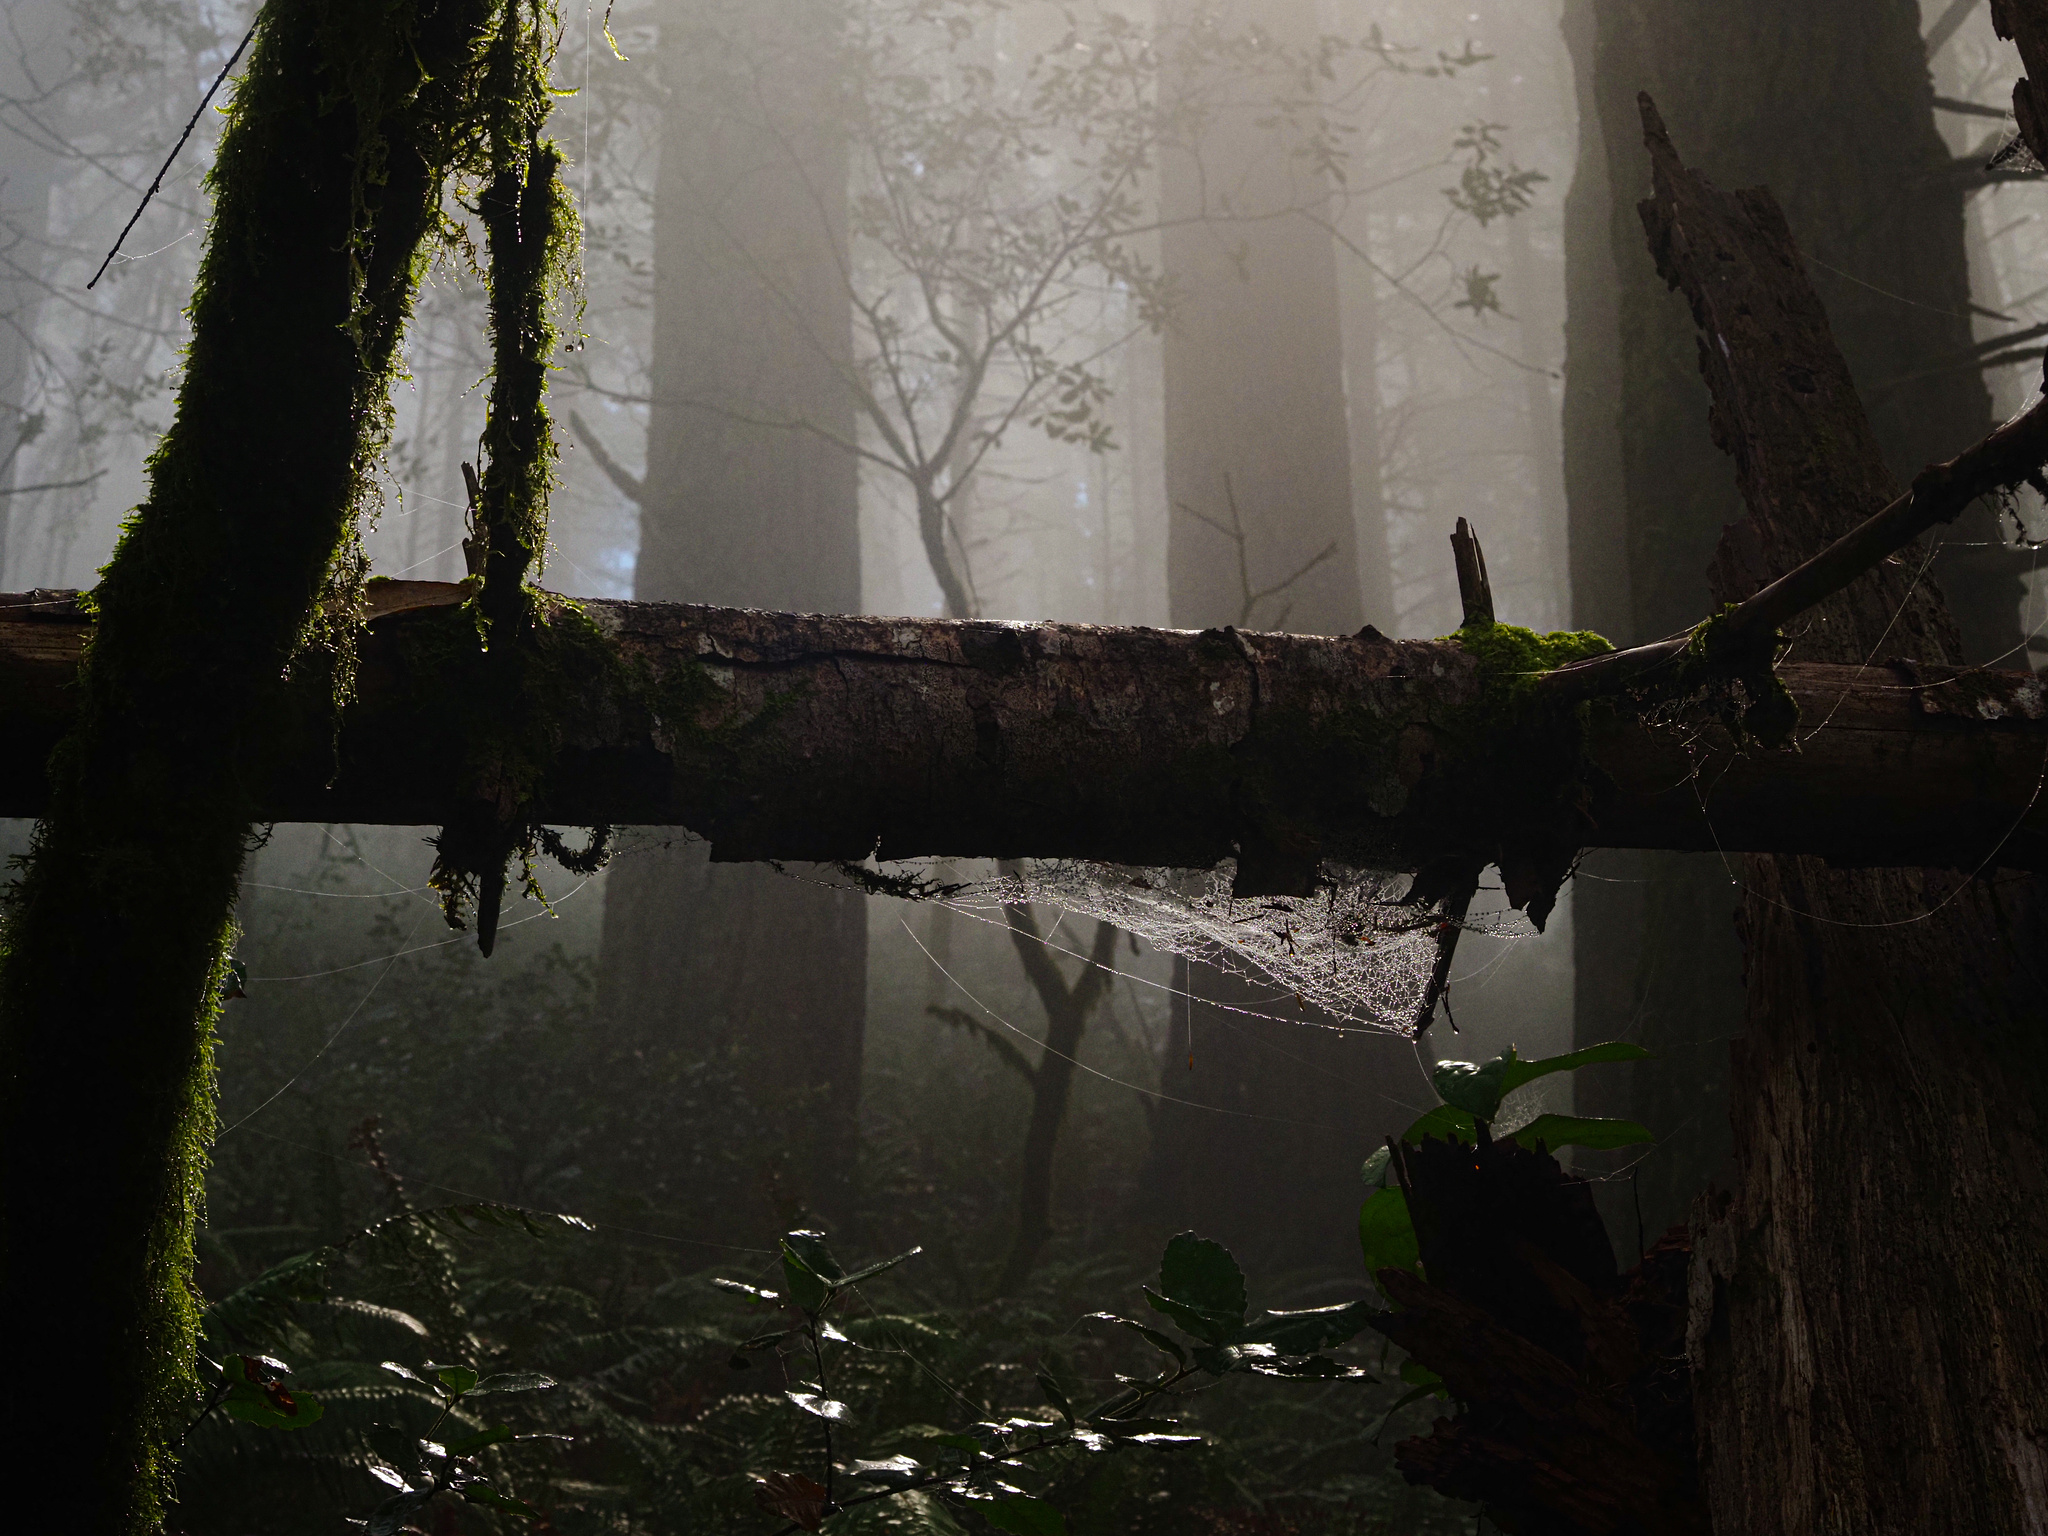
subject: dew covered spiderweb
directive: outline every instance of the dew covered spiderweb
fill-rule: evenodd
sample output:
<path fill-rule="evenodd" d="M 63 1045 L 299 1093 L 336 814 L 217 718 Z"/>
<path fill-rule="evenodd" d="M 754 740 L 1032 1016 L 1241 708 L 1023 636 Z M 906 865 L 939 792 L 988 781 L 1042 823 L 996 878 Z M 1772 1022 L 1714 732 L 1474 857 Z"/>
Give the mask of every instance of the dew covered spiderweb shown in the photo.
<path fill-rule="evenodd" d="M 1144 868 L 1071 860 L 1008 861 L 985 877 L 958 880 L 948 866 L 916 860 L 888 865 L 886 878 L 904 880 L 898 894 L 944 903 L 968 914 L 1001 923 L 1005 905 L 1034 904 L 1079 918 L 1105 921 L 1153 948 L 1296 997 L 1345 1027 L 1410 1034 L 1424 1005 L 1443 936 L 1444 913 L 1434 905 L 1406 906 L 1410 875 L 1324 865 L 1314 896 L 1233 896 L 1235 865 L 1230 859 L 1209 870 Z M 1464 930 L 1505 931 L 1501 914 L 1470 916 L 1460 925 Z"/>

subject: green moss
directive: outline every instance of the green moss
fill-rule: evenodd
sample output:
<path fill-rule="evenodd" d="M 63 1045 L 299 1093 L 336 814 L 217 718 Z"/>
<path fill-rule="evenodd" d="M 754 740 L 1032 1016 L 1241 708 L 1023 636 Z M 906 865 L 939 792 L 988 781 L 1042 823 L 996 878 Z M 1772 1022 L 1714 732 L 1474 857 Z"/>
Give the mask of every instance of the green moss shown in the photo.
<path fill-rule="evenodd" d="M 1605 638 L 1591 631 L 1539 633 L 1519 626 L 1492 623 L 1468 625 L 1448 637 L 1476 658 L 1488 683 L 1517 692 L 1530 688 L 1541 673 L 1615 649 Z"/>

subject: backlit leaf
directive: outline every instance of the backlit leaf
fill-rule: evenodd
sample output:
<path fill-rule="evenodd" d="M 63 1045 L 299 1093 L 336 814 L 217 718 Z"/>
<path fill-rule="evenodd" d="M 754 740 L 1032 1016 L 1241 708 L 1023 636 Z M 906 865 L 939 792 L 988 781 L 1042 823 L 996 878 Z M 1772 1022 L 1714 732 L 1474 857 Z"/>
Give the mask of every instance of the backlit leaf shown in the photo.
<path fill-rule="evenodd" d="M 1417 1270 L 1420 1262 L 1419 1248 L 1403 1191 L 1398 1188 L 1387 1188 L 1374 1193 L 1362 1206 L 1359 1219 L 1360 1239 L 1367 1273 L 1376 1276 L 1381 1269 Z"/>
<path fill-rule="evenodd" d="M 1576 1146 L 1596 1150 L 1606 1150 L 1655 1141 L 1654 1135 L 1639 1123 L 1622 1119 L 1588 1118 L 1545 1113 L 1514 1134 L 1512 1140 L 1533 1151 L 1539 1143 L 1552 1153 L 1563 1147 Z"/>

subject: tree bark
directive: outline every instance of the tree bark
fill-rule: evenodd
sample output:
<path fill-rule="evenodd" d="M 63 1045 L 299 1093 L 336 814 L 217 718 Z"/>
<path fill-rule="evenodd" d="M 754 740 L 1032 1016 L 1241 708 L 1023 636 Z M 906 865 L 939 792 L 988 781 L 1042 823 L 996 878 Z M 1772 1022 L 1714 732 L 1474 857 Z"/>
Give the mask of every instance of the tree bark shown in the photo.
<path fill-rule="evenodd" d="M 552 823 L 681 826 L 711 840 L 714 860 L 1045 856 L 1202 868 L 1233 855 L 1290 874 L 1321 859 L 1403 869 L 1452 853 L 1494 862 L 1532 844 L 1811 853 L 1851 864 L 2048 867 L 2048 796 L 2039 797 L 2048 692 L 2032 675 L 1916 665 L 1787 664 L 1781 674 L 1805 721 L 1797 753 L 1734 749 L 1716 729 L 1647 725 L 1624 708 L 1594 705 L 1585 730 L 1585 776 L 1557 756 L 1554 724 L 1522 725 L 1458 641 L 1390 641 L 1372 631 L 1333 637 L 774 614 L 683 605 L 554 600 L 540 630 L 550 656 L 551 762 L 536 788 L 538 815 Z M 428 825 L 447 801 L 471 737 L 484 730 L 448 661 L 461 586 L 376 581 L 358 697 L 336 743 L 317 688 L 283 691 L 274 712 L 275 758 L 243 765 L 251 813 L 256 819 Z M 0 761 L 0 815 L 40 815 L 47 802 L 45 751 L 72 719 L 74 675 L 92 622 L 66 593 L 0 598 L 0 671 L 11 751 Z"/>
<path fill-rule="evenodd" d="M 833 119 L 837 0 L 772 0 L 673 9 L 665 15 L 660 68 L 666 90 L 656 201 L 652 392 L 634 593 L 644 600 L 717 602 L 805 612 L 856 613 L 862 608 L 856 460 L 826 436 L 854 437 L 853 402 L 840 373 L 851 357 L 844 140 Z M 670 1125 L 680 1143 L 648 1157 L 667 1207 L 748 1214 L 769 1235 L 807 1217 L 847 1222 L 854 1195 L 865 1012 L 868 913 L 858 894 L 784 879 L 762 868 L 710 863 L 702 845 L 682 838 L 618 861 L 608 873 L 599 977 L 600 1010 L 644 1052 L 653 1081 L 710 1067 L 731 1074 L 745 1123 Z M 708 1139 L 742 1183 L 707 1178 L 690 1148 Z M 753 423 L 808 422 L 815 432 Z"/>
<path fill-rule="evenodd" d="M 467 110 L 477 35 L 491 20 L 487 8 L 457 0 L 380 10 L 375 26 L 310 5 L 272 0 L 239 88 L 214 169 L 215 207 L 191 312 L 193 330 L 172 427 L 152 458 L 150 499 L 131 518 L 95 595 L 99 618 L 88 662 L 63 667 L 64 747 L 34 810 L 44 818 L 0 942 L 0 1296 L 18 1329 L 13 1362 L 35 1388 L 10 1394 L 6 1442 L 18 1465 L 71 1466 L 65 1518 L 91 1532 L 153 1530 L 193 1383 L 195 1302 L 190 1283 L 191 1247 L 212 1123 L 211 1038 L 238 878 L 277 712 L 292 697 L 310 715 L 332 703 L 332 675 L 305 638 L 376 454 L 393 354 L 418 273 L 417 248 L 438 213 L 445 124 Z M 49 759 L 52 737 L 7 733 L 8 751 Z M 356 171 L 366 143 L 381 145 L 380 175 L 366 184 Z M 365 80 L 389 87 L 376 117 L 354 92 Z"/>
<path fill-rule="evenodd" d="M 1735 1046 L 1735 1189 L 1698 1205 L 1690 1326 L 1702 1475 L 1716 1531 L 1745 1533 L 2032 1532 L 2040 1529 L 2048 1435 L 2038 1410 L 2048 1371 L 2048 1283 L 2039 1260 L 2048 1249 L 2048 1049 L 2037 1023 L 2045 934 L 2038 880 L 1910 870 L 1841 871 L 1802 857 L 1749 860 L 1742 918 L 1749 975 L 1745 1035 Z M 1767 192 L 1722 193 L 1681 166 L 1653 113 L 1646 112 L 1656 189 L 1643 215 L 1661 271 L 1691 299 L 1718 440 L 1731 448 L 1750 517 L 1727 531 L 1713 565 L 1717 596 L 1750 591 L 1841 535 L 1891 484 L 1878 436 L 1862 411 L 1782 217 Z M 1958 648 L 1953 628 L 1910 557 L 1888 565 L 1815 609 L 1794 640 L 1798 653 L 1851 662 L 1898 641 L 1925 654 Z"/>

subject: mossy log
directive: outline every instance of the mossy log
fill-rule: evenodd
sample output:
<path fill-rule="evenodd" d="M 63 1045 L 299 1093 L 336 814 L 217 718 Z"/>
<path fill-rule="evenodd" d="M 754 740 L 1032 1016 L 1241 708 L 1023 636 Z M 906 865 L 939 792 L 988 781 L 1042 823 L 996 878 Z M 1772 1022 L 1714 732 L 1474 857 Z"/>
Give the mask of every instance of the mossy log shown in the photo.
<path fill-rule="evenodd" d="M 1818 854 L 1841 863 L 2042 866 L 2048 859 L 2048 697 L 2032 675 L 1915 665 L 1787 665 L 1782 676 L 1802 715 L 1798 751 L 1737 750 L 1715 726 L 1646 723 L 1625 703 L 1557 714 L 1481 662 L 1486 645 L 1343 637 L 792 615 L 671 604 L 544 601 L 540 709 L 551 739 L 530 744 L 532 802 L 549 822 L 680 825 L 710 839 L 717 859 L 848 860 L 918 856 L 1073 856 L 1136 864 L 1203 866 L 1237 855 L 1251 891 L 1294 889 L 1317 859 L 1412 868 L 1452 854 L 1533 870 L 1588 846 Z M 336 745 L 323 679 L 287 695 L 274 750 L 244 761 L 253 806 L 273 820 L 436 824 L 459 795 L 476 743 L 498 726 L 467 690 L 477 648 L 459 585 L 375 581 L 358 691 Z M 0 765 L 0 815 L 37 815 L 45 803 L 43 758 L 69 722 L 70 686 L 90 622 L 65 593 L 0 597 L 0 695 L 9 749 Z"/>

